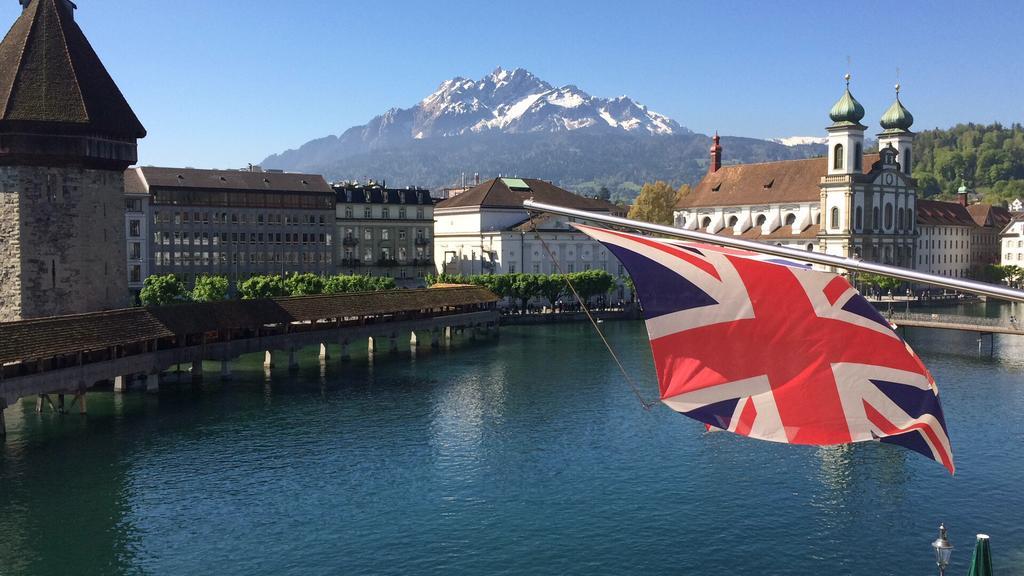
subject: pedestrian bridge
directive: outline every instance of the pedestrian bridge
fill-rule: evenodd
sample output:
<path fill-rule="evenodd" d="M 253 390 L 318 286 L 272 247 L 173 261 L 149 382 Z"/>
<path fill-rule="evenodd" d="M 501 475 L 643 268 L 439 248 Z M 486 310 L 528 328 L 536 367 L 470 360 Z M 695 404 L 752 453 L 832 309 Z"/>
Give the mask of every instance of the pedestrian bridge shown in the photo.
<path fill-rule="evenodd" d="M 123 390 L 133 381 L 145 382 L 148 390 L 159 386 L 159 373 L 173 366 L 191 363 L 193 377 L 201 376 L 203 360 L 221 360 L 221 376 L 230 376 L 230 361 L 243 354 L 264 353 L 266 368 L 286 359 L 289 370 L 296 367 L 296 349 L 320 345 L 321 359 L 327 359 L 328 344 L 339 344 L 341 358 L 347 358 L 349 345 L 359 339 L 368 342 L 371 355 L 385 341 L 395 351 L 401 334 L 414 346 L 429 334 L 432 346 L 439 346 L 442 338 L 450 338 L 452 331 L 490 332 L 498 327 L 497 296 L 482 287 L 451 285 L 431 288 L 178 305 L 146 308 L 137 308 L 0 323 L 0 410 L 23 397 L 38 396 L 37 410 L 51 394 L 57 395 L 63 412 L 63 394 L 73 394 L 81 412 L 85 412 L 85 392 L 99 382 L 113 381 L 115 390 Z M 4 429 L 0 415 L 0 437 Z"/>
<path fill-rule="evenodd" d="M 898 326 L 918 327 L 975 332 L 981 334 L 999 334 L 1024 335 L 1024 325 L 1019 321 L 1012 322 L 995 318 L 939 314 L 917 313 L 893 313 L 885 315 L 887 319 Z"/>

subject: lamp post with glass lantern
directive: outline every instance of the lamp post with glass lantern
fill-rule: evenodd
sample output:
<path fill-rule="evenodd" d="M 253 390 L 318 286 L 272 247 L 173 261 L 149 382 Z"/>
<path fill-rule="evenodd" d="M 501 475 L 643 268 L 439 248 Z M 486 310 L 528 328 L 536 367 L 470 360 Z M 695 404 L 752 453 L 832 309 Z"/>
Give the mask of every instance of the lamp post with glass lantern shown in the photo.
<path fill-rule="evenodd" d="M 939 569 L 940 576 L 944 576 L 945 570 L 948 565 L 953 548 L 948 539 L 946 529 L 943 524 L 940 524 L 939 531 L 939 537 L 931 545 L 934 550 L 936 562 Z"/>

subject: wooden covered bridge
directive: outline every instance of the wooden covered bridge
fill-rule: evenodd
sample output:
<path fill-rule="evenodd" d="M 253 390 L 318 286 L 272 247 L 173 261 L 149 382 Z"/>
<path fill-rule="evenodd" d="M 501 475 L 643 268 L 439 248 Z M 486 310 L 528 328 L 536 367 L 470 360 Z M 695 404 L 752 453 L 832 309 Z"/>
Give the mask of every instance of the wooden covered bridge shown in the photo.
<path fill-rule="evenodd" d="M 319 344 L 322 358 L 326 360 L 328 343 L 339 344 L 341 357 L 346 359 L 350 343 L 368 338 L 371 354 L 383 338 L 396 350 L 399 335 L 406 335 L 413 346 L 429 333 L 434 348 L 454 330 L 492 331 L 498 328 L 497 296 L 484 288 L 473 286 L 444 286 L 431 288 L 193 304 L 146 308 L 133 308 L 5 323 L 0 323 L 0 436 L 3 432 L 2 409 L 23 397 L 37 395 L 41 409 L 43 399 L 56 394 L 62 412 L 64 394 L 73 395 L 80 411 L 85 412 L 85 392 L 100 382 L 113 381 L 115 390 L 124 390 L 132 380 L 144 381 L 148 390 L 159 386 L 159 373 L 175 365 L 192 364 L 193 376 L 201 376 L 203 360 L 220 360 L 222 376 L 230 376 L 230 360 L 247 353 L 265 353 L 265 367 L 273 366 L 279 354 L 286 354 L 288 368 L 297 368 L 295 350 Z"/>

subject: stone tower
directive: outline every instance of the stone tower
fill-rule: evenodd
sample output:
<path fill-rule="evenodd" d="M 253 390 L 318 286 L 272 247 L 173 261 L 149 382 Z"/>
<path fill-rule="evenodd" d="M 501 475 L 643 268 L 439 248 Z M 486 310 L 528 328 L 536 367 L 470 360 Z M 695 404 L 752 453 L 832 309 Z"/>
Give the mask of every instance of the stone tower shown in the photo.
<path fill-rule="evenodd" d="M 124 170 L 137 159 L 136 140 L 145 136 L 145 130 L 74 20 L 75 5 L 70 0 L 20 0 L 24 10 L 0 44 L 0 322 L 5 321 L 117 308 L 128 304 L 124 233 Z"/>

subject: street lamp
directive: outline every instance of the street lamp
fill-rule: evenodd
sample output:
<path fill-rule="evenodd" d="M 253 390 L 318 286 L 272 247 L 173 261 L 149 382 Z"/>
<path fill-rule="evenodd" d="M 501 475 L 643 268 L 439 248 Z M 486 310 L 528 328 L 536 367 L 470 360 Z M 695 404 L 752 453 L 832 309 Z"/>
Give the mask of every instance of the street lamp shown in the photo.
<path fill-rule="evenodd" d="M 939 537 L 931 545 L 934 550 L 937 565 L 939 569 L 940 576 L 943 576 L 946 568 L 948 566 L 951 554 L 954 547 L 949 542 L 944 524 L 940 524 L 939 531 Z"/>
<path fill-rule="evenodd" d="M 909 318 L 909 312 L 910 302 L 912 298 L 912 290 L 908 286 L 907 290 L 906 313 Z"/>

